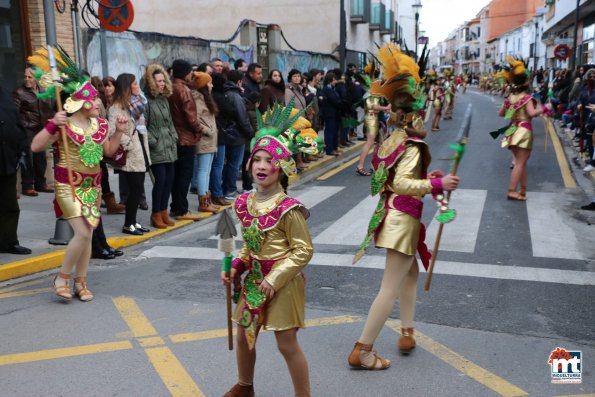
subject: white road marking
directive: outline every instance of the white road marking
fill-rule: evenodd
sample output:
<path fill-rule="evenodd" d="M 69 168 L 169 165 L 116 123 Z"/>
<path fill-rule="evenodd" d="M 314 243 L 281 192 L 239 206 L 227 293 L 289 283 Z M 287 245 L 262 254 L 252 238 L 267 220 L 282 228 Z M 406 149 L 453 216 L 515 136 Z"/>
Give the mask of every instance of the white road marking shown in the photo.
<path fill-rule="evenodd" d="M 473 253 L 474 252 L 482 215 L 487 195 L 487 190 L 459 189 L 452 193 L 450 207 L 456 209 L 457 213 L 456 220 L 444 225 L 443 232 L 440 244 L 440 250 L 449 251 Z M 439 225 L 440 223 L 433 218 L 427 230 L 426 243 L 431 250 L 434 245 Z"/>
<path fill-rule="evenodd" d="M 449 275 L 495 279 L 523 281 L 579 285 L 595 285 L 595 272 L 577 271 L 570 270 L 484 264 L 446 261 L 437 260 L 435 267 L 435 273 Z M 222 253 L 214 248 L 196 248 L 165 246 L 155 246 L 139 255 L 140 257 L 151 258 L 169 258 L 220 261 Z M 309 265 L 322 266 L 334 266 L 352 268 L 353 255 L 349 254 L 315 253 Z M 374 255 L 365 255 L 355 267 L 365 268 L 384 269 L 385 256 Z"/>
<path fill-rule="evenodd" d="M 560 196 L 558 193 L 531 192 L 526 202 L 529 222 L 532 248 L 534 257 L 558 258 L 563 259 L 584 259 L 579 250 L 575 231 L 565 222 L 566 215 L 557 210 L 556 202 Z"/>
<path fill-rule="evenodd" d="M 370 219 L 379 200 L 378 196 L 368 196 L 361 201 L 344 215 L 313 239 L 314 244 L 334 244 L 358 246 L 364 238 L 368 225 Z"/>

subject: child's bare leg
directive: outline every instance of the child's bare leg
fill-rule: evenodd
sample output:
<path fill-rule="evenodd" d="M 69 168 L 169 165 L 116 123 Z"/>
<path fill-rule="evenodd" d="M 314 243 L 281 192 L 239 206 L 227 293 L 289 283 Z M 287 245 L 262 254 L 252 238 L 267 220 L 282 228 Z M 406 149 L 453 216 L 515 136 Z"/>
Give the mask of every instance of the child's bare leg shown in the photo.
<path fill-rule="evenodd" d="M 277 341 L 278 349 L 284 357 L 286 361 L 294 387 L 296 397 L 311 397 L 308 364 L 305 356 L 297 340 L 297 328 L 286 331 L 276 331 L 275 336 Z"/>
<path fill-rule="evenodd" d="M 238 383 L 241 385 L 253 385 L 254 371 L 256 359 L 256 348 L 250 350 L 244 334 L 244 328 L 240 326 L 237 326 L 236 351 L 236 355 L 238 371 Z M 260 328 L 257 330 L 257 334 Z"/>

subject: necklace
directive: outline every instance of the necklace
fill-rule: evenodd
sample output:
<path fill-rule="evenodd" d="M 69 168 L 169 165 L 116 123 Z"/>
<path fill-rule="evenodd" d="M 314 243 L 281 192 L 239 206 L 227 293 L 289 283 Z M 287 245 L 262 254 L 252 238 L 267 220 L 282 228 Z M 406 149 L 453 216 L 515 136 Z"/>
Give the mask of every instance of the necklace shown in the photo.
<path fill-rule="evenodd" d="M 69 129 L 76 134 L 81 135 L 88 135 L 93 133 L 97 130 L 98 126 L 98 123 L 96 118 L 91 118 L 89 121 L 88 126 L 85 128 L 81 127 L 77 125 L 70 119 L 67 121 Z"/>

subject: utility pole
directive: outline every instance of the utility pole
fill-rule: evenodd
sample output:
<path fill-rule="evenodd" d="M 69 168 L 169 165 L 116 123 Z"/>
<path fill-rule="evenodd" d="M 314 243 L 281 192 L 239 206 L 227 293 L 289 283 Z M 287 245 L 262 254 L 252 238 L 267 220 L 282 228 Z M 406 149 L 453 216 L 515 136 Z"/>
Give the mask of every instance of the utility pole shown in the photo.
<path fill-rule="evenodd" d="M 53 0 L 43 0 L 44 14 L 44 20 L 46 37 L 46 41 L 48 45 L 54 46 L 57 44 L 57 40 L 55 23 L 54 2 Z"/>
<path fill-rule="evenodd" d="M 346 25 L 345 4 L 345 0 L 340 0 L 340 32 L 339 49 L 340 67 L 343 72 L 346 68 Z M 341 78 L 338 75 L 337 78 Z"/>
<path fill-rule="evenodd" d="M 533 52 L 533 71 L 535 72 L 537 69 L 537 52 L 538 32 L 538 21 L 536 20 L 534 25 L 535 27 L 535 38 Z"/>
<path fill-rule="evenodd" d="M 576 3 L 575 17 L 574 30 L 573 46 L 572 53 L 570 68 L 571 71 L 574 71 L 577 59 L 577 37 L 578 33 L 579 13 L 579 8 L 580 0 L 577 0 Z"/>
<path fill-rule="evenodd" d="M 82 57 L 80 45 L 80 30 L 78 0 L 71 0 L 71 15 L 73 26 L 74 47 L 76 60 L 76 63 L 79 68 L 82 68 Z"/>

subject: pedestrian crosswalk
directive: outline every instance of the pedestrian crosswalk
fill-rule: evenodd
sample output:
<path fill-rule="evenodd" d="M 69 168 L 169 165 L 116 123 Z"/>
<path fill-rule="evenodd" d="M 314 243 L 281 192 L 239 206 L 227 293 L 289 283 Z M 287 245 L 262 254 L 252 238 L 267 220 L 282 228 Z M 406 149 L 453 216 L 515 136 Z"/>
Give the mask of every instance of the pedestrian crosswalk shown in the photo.
<path fill-rule="evenodd" d="M 525 203 L 510 203 L 517 204 L 516 208 L 526 205 L 526 215 L 528 219 L 528 231 L 522 235 L 523 241 L 519 243 L 527 248 L 523 255 L 539 258 L 549 258 L 573 260 L 589 259 L 580 249 L 576 233 L 559 210 L 558 195 L 554 193 L 538 192 L 529 192 L 530 199 Z M 453 206 L 457 211 L 457 217 L 455 221 L 445 225 L 444 232 L 441 239 L 440 250 L 444 252 L 465 253 L 469 254 L 478 253 L 477 242 L 483 218 L 496 216 L 487 210 L 486 205 L 489 191 L 480 189 L 458 189 L 453 197 Z M 339 208 L 340 215 L 322 228 L 318 225 L 314 228 L 313 241 L 314 245 L 336 245 L 355 249 L 361 242 L 365 234 L 370 217 L 378 201 L 378 197 L 367 196 L 349 208 Z M 306 205 L 315 215 L 329 210 L 329 199 L 334 209 L 344 201 L 339 199 L 345 186 L 315 186 L 293 192 L 294 196 Z M 434 244 L 439 224 L 432 216 L 427 228 L 426 244 L 431 248 Z M 434 212 L 438 209 L 432 206 L 433 201 L 428 198 L 424 212 Z M 495 233 L 490 236 L 491 244 L 498 244 L 501 234 Z M 324 203 L 324 210 L 320 210 L 318 206 Z M 238 240 L 242 238 L 238 226 Z"/>

